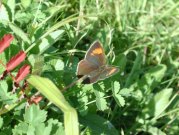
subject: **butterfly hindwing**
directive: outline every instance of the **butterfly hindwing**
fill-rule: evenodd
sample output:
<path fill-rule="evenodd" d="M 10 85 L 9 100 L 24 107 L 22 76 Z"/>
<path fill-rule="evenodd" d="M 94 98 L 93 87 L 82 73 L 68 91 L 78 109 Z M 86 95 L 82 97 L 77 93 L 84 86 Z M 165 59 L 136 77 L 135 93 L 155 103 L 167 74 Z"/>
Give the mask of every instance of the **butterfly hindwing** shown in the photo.
<path fill-rule="evenodd" d="M 111 76 L 115 74 L 119 71 L 119 69 L 113 66 L 106 66 L 104 70 L 100 73 L 100 75 L 99 79 L 102 80 Z"/>
<path fill-rule="evenodd" d="M 97 82 L 100 76 L 99 74 L 95 76 L 93 76 L 93 75 L 88 77 L 81 82 L 84 84 L 89 84 Z"/>
<path fill-rule="evenodd" d="M 91 72 L 93 73 L 89 74 L 89 75 L 82 83 L 84 84 L 88 84 L 97 82 L 99 80 L 103 80 L 115 74 L 119 71 L 119 69 L 113 66 L 105 66 L 104 69 L 101 70 L 99 69 Z"/>

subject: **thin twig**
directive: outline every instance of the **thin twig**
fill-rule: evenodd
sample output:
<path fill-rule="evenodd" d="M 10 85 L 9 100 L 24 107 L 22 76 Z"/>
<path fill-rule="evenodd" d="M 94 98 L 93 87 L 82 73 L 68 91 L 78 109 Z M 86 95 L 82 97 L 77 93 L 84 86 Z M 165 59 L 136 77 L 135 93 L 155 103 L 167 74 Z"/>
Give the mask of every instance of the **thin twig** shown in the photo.
<path fill-rule="evenodd" d="M 61 90 L 63 91 L 67 91 L 66 90 L 74 85 L 79 82 L 87 78 L 87 75 L 84 75 L 84 76 L 80 78 L 68 85 L 69 86 L 63 87 L 65 88 Z"/>

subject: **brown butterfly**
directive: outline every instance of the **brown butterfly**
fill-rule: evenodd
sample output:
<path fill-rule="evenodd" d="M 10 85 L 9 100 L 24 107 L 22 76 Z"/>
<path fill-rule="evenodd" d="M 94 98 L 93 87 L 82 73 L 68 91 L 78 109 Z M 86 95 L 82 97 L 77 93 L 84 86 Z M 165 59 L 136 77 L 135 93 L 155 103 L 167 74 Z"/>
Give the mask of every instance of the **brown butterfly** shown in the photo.
<path fill-rule="evenodd" d="M 97 82 L 98 80 L 102 80 L 109 77 L 113 75 L 119 71 L 119 69 L 113 66 L 109 65 L 107 65 L 105 55 L 104 50 L 100 42 L 99 41 L 95 41 L 91 46 L 87 52 L 84 59 L 79 62 L 77 68 L 77 77 L 80 78 L 84 76 L 87 76 L 83 81 L 82 83 L 84 84 L 88 84 Z"/>

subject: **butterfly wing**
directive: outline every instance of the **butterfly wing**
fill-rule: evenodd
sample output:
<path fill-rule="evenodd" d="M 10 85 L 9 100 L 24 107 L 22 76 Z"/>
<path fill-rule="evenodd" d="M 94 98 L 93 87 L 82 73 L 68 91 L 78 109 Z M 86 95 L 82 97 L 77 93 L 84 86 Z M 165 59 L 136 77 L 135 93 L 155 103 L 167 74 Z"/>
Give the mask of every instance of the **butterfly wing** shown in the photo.
<path fill-rule="evenodd" d="M 113 66 L 106 66 L 102 72 L 101 73 L 99 78 L 100 80 L 104 80 L 104 79 L 109 77 L 115 74 L 119 71 L 119 69 Z"/>
<path fill-rule="evenodd" d="M 106 64 L 106 62 L 104 50 L 100 42 L 99 41 L 95 41 L 91 46 L 87 52 L 85 56 L 85 58 L 88 62 L 92 63 L 97 66 L 99 67 Z"/>
<path fill-rule="evenodd" d="M 97 82 L 98 80 L 102 80 L 113 75 L 118 72 L 118 68 L 111 66 L 105 66 L 106 64 L 106 62 L 104 50 L 100 42 L 98 41 L 97 41 L 93 43 L 87 52 L 85 56 L 85 59 L 80 61 L 78 64 L 77 71 L 77 75 L 79 78 L 85 75 L 87 75 L 89 76 L 85 79 L 84 79 L 82 83 L 84 84 L 88 84 Z M 104 68 L 102 71 L 101 68 Z"/>
<path fill-rule="evenodd" d="M 91 63 L 88 61 L 84 59 L 85 60 L 81 60 L 78 64 L 77 69 L 77 75 L 79 78 L 85 75 L 87 75 L 93 71 L 97 70 L 98 68 L 98 66 L 97 66 L 92 63 Z"/>
<path fill-rule="evenodd" d="M 104 68 L 100 73 L 100 69 L 98 69 L 94 71 L 90 74 L 89 75 L 85 80 L 84 79 L 82 83 L 84 84 L 88 84 L 97 82 L 99 80 L 103 80 L 115 74 L 119 71 L 119 69 L 113 66 L 108 66 L 104 67 Z"/>
<path fill-rule="evenodd" d="M 97 82 L 100 76 L 98 73 L 97 75 L 93 76 L 89 76 L 81 82 L 84 84 L 89 84 Z"/>

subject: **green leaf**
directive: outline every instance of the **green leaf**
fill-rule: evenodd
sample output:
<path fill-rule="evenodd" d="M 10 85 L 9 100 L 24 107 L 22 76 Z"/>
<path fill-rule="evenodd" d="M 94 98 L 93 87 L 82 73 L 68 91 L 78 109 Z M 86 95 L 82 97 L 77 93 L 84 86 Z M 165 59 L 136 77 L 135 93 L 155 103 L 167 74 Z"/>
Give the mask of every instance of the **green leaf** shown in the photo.
<path fill-rule="evenodd" d="M 0 60 L 4 63 L 8 62 L 7 61 L 7 59 L 5 53 L 5 52 L 4 52 L 0 54 Z M 3 67 L 0 65 L 1 66 L 0 70 L 0 74 L 1 74 L 5 71 L 5 67 Z"/>
<path fill-rule="evenodd" d="M 52 65 L 56 70 L 56 71 L 61 70 L 63 70 L 65 65 L 64 66 L 64 62 L 60 59 L 53 59 L 49 61 L 48 64 Z"/>
<path fill-rule="evenodd" d="M 154 100 L 155 107 L 155 111 L 154 115 L 157 116 L 161 114 L 166 108 L 170 100 L 169 100 L 172 94 L 173 89 L 171 88 L 167 88 L 169 89 L 164 89 L 155 95 Z"/>
<path fill-rule="evenodd" d="M 13 135 L 18 135 L 27 134 L 28 130 L 29 127 L 27 123 L 23 122 L 19 123 L 18 126 L 17 124 L 13 130 Z M 33 130 L 31 132 L 35 131 L 35 129 L 31 129 Z"/>
<path fill-rule="evenodd" d="M 104 95 L 105 95 L 103 91 L 104 87 L 103 89 L 103 86 L 96 84 L 93 86 L 94 90 L 93 90 L 96 97 L 96 104 L 98 109 L 102 111 L 106 110 L 107 108 L 108 110 L 106 99 L 105 101 Z"/>
<path fill-rule="evenodd" d="M 44 112 L 47 113 L 44 111 L 39 110 L 39 107 L 38 107 L 34 105 L 32 105 L 34 106 L 29 108 L 31 109 L 28 109 L 25 113 L 26 116 L 27 114 L 27 117 L 32 117 L 29 119 L 31 119 L 30 121 L 25 119 L 27 121 L 19 123 L 13 130 L 13 133 L 16 135 L 17 133 L 17 135 L 21 134 L 34 135 L 57 135 L 55 134 L 66 135 L 64 134 L 64 130 L 62 124 L 63 123 L 58 122 L 58 120 L 49 119 L 47 122 L 47 127 L 45 123 L 43 123 L 44 121 L 41 117 L 38 121 L 35 114 L 39 115 L 37 116 L 38 118 L 40 114 L 41 115 L 45 115 L 44 113 Z M 35 110 L 38 109 L 38 112 L 41 112 L 37 114 L 37 111 L 34 112 L 34 110 Z M 38 123 L 34 124 L 35 120 Z M 45 118 L 47 116 L 43 117 Z M 33 121 L 31 120 L 34 119 Z"/>
<path fill-rule="evenodd" d="M 114 89 L 112 89 L 114 94 L 120 93 L 119 92 L 120 88 L 120 86 L 119 82 L 115 81 L 114 84 Z"/>
<path fill-rule="evenodd" d="M 115 94 L 117 95 L 114 95 L 114 98 L 116 102 L 118 105 L 123 107 L 125 105 L 125 101 L 123 97 L 119 94 Z"/>
<path fill-rule="evenodd" d="M 9 26 L 13 32 L 17 35 L 25 42 L 29 44 L 31 43 L 30 39 L 29 38 L 25 32 L 19 27 L 12 23 L 8 23 Z"/>
<path fill-rule="evenodd" d="M 5 5 L 0 3 L 1 4 L 0 7 L 0 22 L 2 20 L 9 21 L 9 15 L 7 10 L 5 6 L 3 6 Z"/>
<path fill-rule="evenodd" d="M 15 20 L 21 24 L 24 24 L 22 25 L 29 23 L 31 20 L 33 16 L 31 13 L 22 11 L 17 11 L 15 15 Z"/>
<path fill-rule="evenodd" d="M 131 96 L 131 91 L 132 93 L 133 89 L 132 87 L 128 88 L 124 88 L 120 90 L 119 94 L 123 96 L 127 97 Z"/>
<path fill-rule="evenodd" d="M 26 110 L 24 116 L 24 118 L 25 122 L 26 122 L 34 126 L 34 127 L 41 123 L 42 123 L 46 120 L 47 114 L 47 112 L 43 110 L 41 110 L 40 111 L 39 106 L 32 104 L 34 105 L 32 105 L 27 109 Z"/>
<path fill-rule="evenodd" d="M 169 100 L 173 90 L 170 88 L 166 89 L 164 89 L 156 94 L 151 100 L 147 106 L 147 107 L 143 109 L 143 113 L 149 114 L 151 117 L 155 116 L 153 117 L 157 117 L 163 112 L 164 112 L 169 103 L 170 100 Z"/>
<path fill-rule="evenodd" d="M 63 95 L 57 87 L 48 79 L 33 75 L 31 75 L 27 81 L 36 88 L 45 96 L 53 103 L 61 109 L 64 113 L 64 117 L 65 133 L 71 135 L 77 135 L 79 134 L 78 121 L 76 110 L 70 106 L 68 102 L 65 99 Z"/>
<path fill-rule="evenodd" d="M 47 128 L 46 128 L 44 123 L 40 123 L 37 125 L 36 125 L 35 129 L 36 127 L 35 134 L 36 135 L 50 135 L 50 133 L 51 129 Z"/>
<path fill-rule="evenodd" d="M 119 135 L 118 131 L 115 128 L 109 121 L 97 115 L 94 114 L 90 114 L 86 116 L 81 118 L 80 120 L 82 124 L 88 127 L 89 127 L 89 128 L 91 131 L 92 132 L 91 135 Z"/>
<path fill-rule="evenodd" d="M 40 75 L 43 70 L 44 62 L 44 57 L 40 55 L 30 55 L 28 58 L 28 59 L 31 64 L 33 68 L 32 70 L 32 74 L 36 75 Z"/>
<path fill-rule="evenodd" d="M 88 106 L 86 105 L 89 101 L 88 102 L 88 98 L 87 94 L 89 93 L 86 92 L 84 87 L 85 87 L 84 85 L 83 90 L 84 91 L 80 91 L 77 96 L 78 98 L 77 97 L 79 104 L 80 108 L 79 111 L 82 116 L 87 114 L 88 108 Z"/>
<path fill-rule="evenodd" d="M 14 20 L 15 6 L 15 0 L 8 0 L 7 3 L 7 4 L 10 9 L 12 16 L 12 20 Z"/>
<path fill-rule="evenodd" d="M 160 82 L 164 76 L 165 73 L 167 69 L 166 65 L 164 65 L 160 64 L 162 65 L 158 65 L 154 67 L 146 73 L 146 79 L 148 75 L 149 76 L 151 77 L 156 81 Z M 149 84 L 151 84 L 150 81 L 152 80 L 149 80 Z"/>
<path fill-rule="evenodd" d="M 32 0 L 21 0 L 21 3 L 24 8 L 28 8 L 31 4 Z"/>
<path fill-rule="evenodd" d="M 98 109 L 102 111 L 106 110 L 107 109 L 108 109 L 106 100 L 105 99 L 101 97 L 102 98 L 96 97 L 96 104 Z"/>
<path fill-rule="evenodd" d="M 165 133 L 158 128 L 157 127 L 147 126 L 145 129 L 145 131 L 151 134 L 152 135 L 166 135 L 166 133 Z"/>
<path fill-rule="evenodd" d="M 15 94 L 11 94 L 11 92 L 8 92 L 8 85 L 6 81 L 1 81 L 0 84 L 0 101 L 4 103 L 2 104 L 8 104 L 9 105 L 15 102 L 16 100 L 17 102 L 17 98 Z"/>
<path fill-rule="evenodd" d="M 125 101 L 123 97 L 119 94 L 120 86 L 119 82 L 115 81 L 114 84 L 114 88 L 112 89 L 113 93 L 113 96 L 116 102 L 119 106 L 124 106 L 125 105 Z"/>
<path fill-rule="evenodd" d="M 64 32 L 64 30 L 55 30 L 57 31 L 52 32 L 41 40 L 40 44 L 38 44 L 40 53 L 42 54 L 43 53 L 53 44 L 60 39 L 60 38 Z"/>
<path fill-rule="evenodd" d="M 4 118 L 0 117 L 0 129 L 2 128 L 4 121 L 3 123 L 3 119 Z"/>
<path fill-rule="evenodd" d="M 167 69 L 166 66 L 161 64 L 162 65 L 158 65 L 152 68 L 148 71 L 147 71 L 143 77 L 142 77 L 140 81 L 139 79 L 139 85 L 143 90 L 143 88 L 147 89 L 151 89 L 151 90 L 159 84 L 164 76 Z"/>
<path fill-rule="evenodd" d="M 46 122 L 48 123 L 47 128 L 51 129 L 51 133 L 56 133 L 53 135 L 65 135 L 64 129 L 62 125 L 63 124 L 57 121 L 59 120 L 50 119 Z"/>

